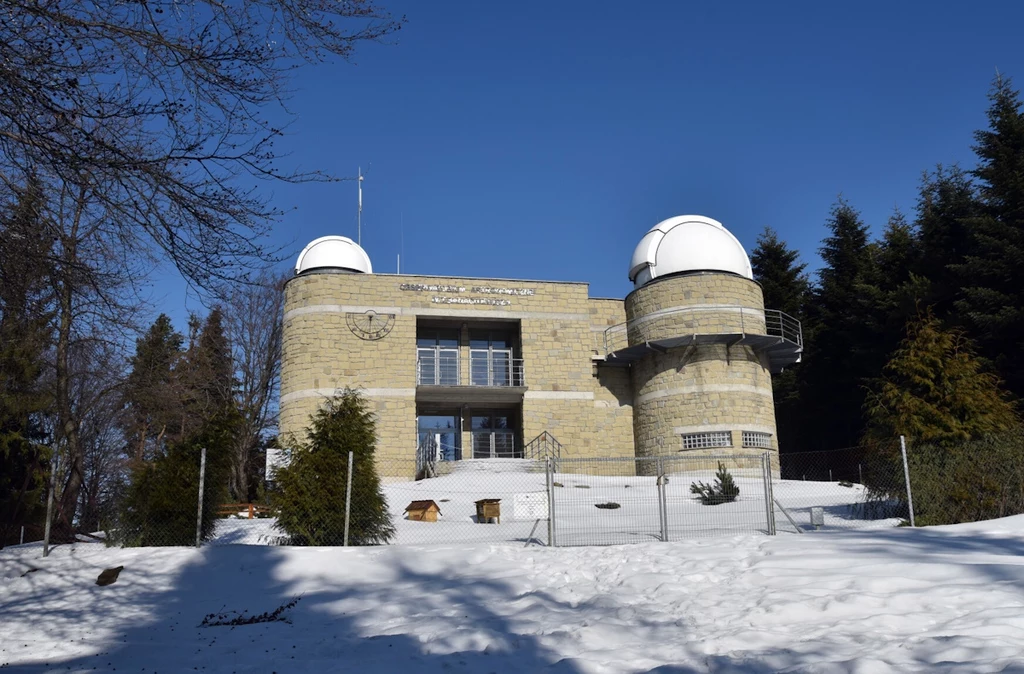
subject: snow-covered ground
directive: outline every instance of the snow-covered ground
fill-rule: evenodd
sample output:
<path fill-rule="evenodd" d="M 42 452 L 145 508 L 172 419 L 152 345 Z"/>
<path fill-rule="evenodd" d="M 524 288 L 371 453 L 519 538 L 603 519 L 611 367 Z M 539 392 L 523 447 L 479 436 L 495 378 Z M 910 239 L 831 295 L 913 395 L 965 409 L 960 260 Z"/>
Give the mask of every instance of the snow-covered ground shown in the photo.
<path fill-rule="evenodd" d="M 0 550 L 0 667 L 19 672 L 401 672 L 806 672 L 1024 672 L 1024 516 L 995 521 L 950 527 L 769 535 L 752 534 L 679 542 L 600 547 L 551 548 L 519 545 L 398 546 L 342 549 L 212 545 L 201 549 L 109 549 L 94 543 L 58 548 L 44 560 L 37 545 Z M 291 621 L 232 627 L 199 627 L 206 614 L 263 613 L 298 598 L 302 599 L 283 615 Z M 117 583 L 99 588 L 94 582 L 102 568 L 124 565 Z"/>
<path fill-rule="evenodd" d="M 433 544 L 507 542 L 544 545 L 548 544 L 548 521 L 531 516 L 516 516 L 515 503 L 517 495 L 530 494 L 546 502 L 545 473 L 480 468 L 431 479 L 386 484 L 384 489 L 397 530 L 396 544 Z M 555 536 L 558 546 L 636 543 L 662 539 L 655 477 L 598 476 L 561 473 L 555 475 Z M 704 506 L 689 490 L 693 481 L 714 482 L 713 470 L 671 475 L 664 491 L 669 541 L 706 537 L 767 532 L 767 504 L 761 477 L 735 477 L 741 493 L 735 503 Z M 790 516 L 798 527 L 810 529 L 810 507 L 823 507 L 826 531 L 854 528 L 891 528 L 899 523 L 898 518 L 868 519 L 862 507 L 866 494 L 863 486 L 829 482 L 774 480 L 774 496 L 779 505 L 773 506 L 777 530 L 795 532 Z M 233 519 L 219 521 L 214 544 L 274 544 L 281 536 L 272 519 Z M 403 511 L 411 501 L 428 499 L 438 502 L 442 515 L 437 522 L 409 521 Z M 476 499 L 501 498 L 501 523 L 476 523 Z M 618 503 L 615 509 L 596 508 L 597 504 Z"/>

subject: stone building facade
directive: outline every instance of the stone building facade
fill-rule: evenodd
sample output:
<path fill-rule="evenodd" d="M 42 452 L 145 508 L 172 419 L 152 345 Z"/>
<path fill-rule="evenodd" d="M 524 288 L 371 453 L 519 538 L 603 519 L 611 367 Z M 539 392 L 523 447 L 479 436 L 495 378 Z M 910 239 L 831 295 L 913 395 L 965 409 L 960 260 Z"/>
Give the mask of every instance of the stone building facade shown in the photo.
<path fill-rule="evenodd" d="M 375 274 L 364 252 L 343 236 L 315 240 L 300 256 L 296 276 L 286 284 L 279 430 L 286 444 L 302 438 L 311 416 L 324 399 L 347 387 L 359 389 L 372 403 L 378 419 L 378 458 L 385 477 L 410 479 L 468 460 L 544 458 L 555 446 L 560 457 L 624 457 L 777 450 L 770 374 L 800 359 L 799 323 L 764 308 L 760 286 L 752 280 L 745 252 L 727 251 L 734 259 L 706 255 L 695 264 L 692 260 L 672 261 L 671 246 L 688 245 L 714 227 L 711 247 L 737 244 L 718 222 L 695 216 L 683 216 L 662 236 L 646 264 L 635 255 L 630 276 L 638 285 L 624 300 L 589 297 L 587 283 Z"/>

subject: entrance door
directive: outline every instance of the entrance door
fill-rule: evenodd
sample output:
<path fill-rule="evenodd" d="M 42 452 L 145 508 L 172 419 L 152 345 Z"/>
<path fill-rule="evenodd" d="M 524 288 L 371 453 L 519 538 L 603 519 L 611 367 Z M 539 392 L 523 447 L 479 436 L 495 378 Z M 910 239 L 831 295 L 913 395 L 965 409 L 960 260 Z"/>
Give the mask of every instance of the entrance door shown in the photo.
<path fill-rule="evenodd" d="M 506 412 L 495 412 L 474 414 L 471 418 L 472 427 L 473 458 L 477 459 L 486 458 L 519 458 L 516 448 L 512 417 Z"/>
<path fill-rule="evenodd" d="M 418 445 L 421 458 L 424 462 L 456 461 L 461 459 L 460 427 L 460 416 L 456 413 L 451 414 L 421 414 L 418 418 Z"/>

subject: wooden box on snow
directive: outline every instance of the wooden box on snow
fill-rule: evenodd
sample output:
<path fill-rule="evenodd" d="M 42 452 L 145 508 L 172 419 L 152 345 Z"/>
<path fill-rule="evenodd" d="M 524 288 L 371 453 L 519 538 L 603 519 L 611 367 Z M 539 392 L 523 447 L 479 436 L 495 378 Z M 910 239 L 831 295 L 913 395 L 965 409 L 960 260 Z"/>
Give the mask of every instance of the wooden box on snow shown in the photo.
<path fill-rule="evenodd" d="M 408 514 L 408 520 L 415 521 L 436 522 L 440 511 L 439 506 L 432 500 L 421 500 L 411 502 L 404 511 Z"/>
<path fill-rule="evenodd" d="M 476 506 L 477 523 L 489 523 L 492 517 L 496 522 L 500 524 L 500 499 L 482 499 L 475 502 Z"/>

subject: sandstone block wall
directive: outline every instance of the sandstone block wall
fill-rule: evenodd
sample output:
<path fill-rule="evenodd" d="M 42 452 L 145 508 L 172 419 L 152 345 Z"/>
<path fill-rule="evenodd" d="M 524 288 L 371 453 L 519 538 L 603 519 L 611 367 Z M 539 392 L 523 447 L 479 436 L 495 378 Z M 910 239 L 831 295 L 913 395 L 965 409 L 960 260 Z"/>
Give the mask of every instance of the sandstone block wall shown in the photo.
<path fill-rule="evenodd" d="M 704 450 L 683 450 L 681 437 L 685 434 L 727 430 L 731 435 L 731 447 L 712 450 L 704 453 L 726 453 L 743 450 L 742 430 L 771 434 L 771 448 L 777 450 L 777 443 L 771 381 L 767 363 L 745 345 L 705 344 L 675 348 L 663 353 L 652 352 L 631 366 L 631 380 L 634 397 L 634 435 L 636 456 L 676 455 Z M 760 286 L 747 279 L 724 273 L 705 273 L 664 278 L 637 289 L 626 298 L 625 307 L 630 322 L 628 334 L 631 345 L 669 337 L 699 334 L 764 333 L 763 300 Z"/>
<path fill-rule="evenodd" d="M 418 322 L 437 321 L 460 328 L 460 360 L 463 384 L 469 381 L 469 328 L 476 324 L 506 323 L 520 332 L 521 352 L 514 355 L 524 360 L 526 387 L 521 404 L 522 425 L 520 442 L 524 444 L 546 430 L 560 440 L 567 456 L 631 456 L 633 452 L 632 404 L 628 372 L 599 373 L 593 361 L 595 334 L 625 318 L 622 302 L 589 299 L 587 284 L 373 274 L 309 273 L 291 279 L 286 286 L 280 420 L 282 440 L 303 438 L 310 416 L 324 399 L 347 386 L 361 389 L 373 404 L 378 417 L 378 458 L 385 476 L 410 478 L 414 475 L 417 438 L 416 331 Z M 366 340 L 351 329 L 354 321 L 370 310 L 392 326 L 387 336 Z M 462 441 L 464 457 L 470 455 L 470 434 L 467 414 Z M 466 404 L 474 406 L 473 391 L 468 390 Z"/>

